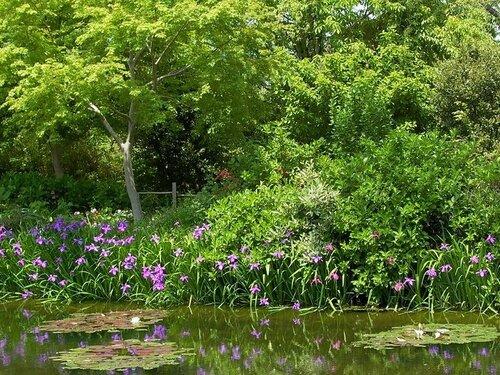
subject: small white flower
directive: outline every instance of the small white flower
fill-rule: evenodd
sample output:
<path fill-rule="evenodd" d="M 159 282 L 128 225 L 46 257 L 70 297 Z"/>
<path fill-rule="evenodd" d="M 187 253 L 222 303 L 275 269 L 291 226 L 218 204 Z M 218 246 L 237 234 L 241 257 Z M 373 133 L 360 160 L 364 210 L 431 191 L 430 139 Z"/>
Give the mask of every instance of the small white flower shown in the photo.
<path fill-rule="evenodd" d="M 136 324 L 140 323 L 140 318 L 138 317 L 132 317 L 131 322 L 132 324 Z"/>

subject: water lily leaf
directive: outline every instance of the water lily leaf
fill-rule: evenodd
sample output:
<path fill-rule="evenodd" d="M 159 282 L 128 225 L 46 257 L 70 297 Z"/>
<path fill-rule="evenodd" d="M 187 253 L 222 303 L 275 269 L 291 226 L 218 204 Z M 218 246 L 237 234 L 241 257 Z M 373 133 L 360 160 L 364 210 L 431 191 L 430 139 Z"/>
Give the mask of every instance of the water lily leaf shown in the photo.
<path fill-rule="evenodd" d="M 395 327 L 389 330 L 373 334 L 365 334 L 361 335 L 361 340 L 353 343 L 354 346 L 360 346 L 379 350 L 388 349 L 405 346 L 422 347 L 429 345 L 444 344 L 464 344 L 474 342 L 484 342 L 495 341 L 500 335 L 496 327 L 477 324 L 428 324 L 416 326 L 410 325 L 399 327 Z"/>
<path fill-rule="evenodd" d="M 122 341 L 115 341 L 106 345 L 95 345 L 82 348 L 75 348 L 59 353 L 51 359 L 62 363 L 63 367 L 67 369 L 99 370 L 106 371 L 114 370 L 119 371 L 123 371 L 128 368 L 140 368 L 148 370 L 167 365 L 171 365 L 178 364 L 180 355 L 192 355 L 192 349 L 179 349 L 175 343 L 166 342 L 162 343 L 158 342 L 147 342 L 136 340 L 124 340 Z"/>
<path fill-rule="evenodd" d="M 69 317 L 61 320 L 47 321 L 38 328 L 43 331 L 59 333 L 72 333 L 77 332 L 92 333 L 100 331 L 121 330 L 143 328 L 160 321 L 166 316 L 166 312 L 162 310 L 131 310 L 127 311 L 120 311 L 104 313 L 96 313 L 86 314 L 78 313 L 70 315 Z"/>

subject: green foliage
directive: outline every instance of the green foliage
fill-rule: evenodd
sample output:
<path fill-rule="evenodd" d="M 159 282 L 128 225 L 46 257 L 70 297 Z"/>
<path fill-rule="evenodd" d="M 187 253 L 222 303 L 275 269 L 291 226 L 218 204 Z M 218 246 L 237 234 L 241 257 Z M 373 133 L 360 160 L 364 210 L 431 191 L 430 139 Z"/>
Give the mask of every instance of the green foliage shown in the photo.
<path fill-rule="evenodd" d="M 457 56 L 441 63 L 436 69 L 436 106 L 438 113 L 439 125 L 446 131 L 453 130 L 462 137 L 470 136 L 487 138 L 490 144 L 500 138 L 499 128 L 500 120 L 500 68 L 498 62 L 500 58 L 500 45 L 488 43 L 464 51 Z"/>
<path fill-rule="evenodd" d="M 117 210 L 125 206 L 127 201 L 121 184 L 113 181 L 97 181 L 87 180 L 79 181 L 67 176 L 60 179 L 55 179 L 34 173 L 16 174 L 4 174 L 0 179 L 0 204 L 7 207 L 11 205 L 21 207 L 36 207 L 40 205 L 46 208 L 45 214 L 59 207 L 63 208 L 61 214 L 69 211 L 85 211 L 92 208 Z"/>

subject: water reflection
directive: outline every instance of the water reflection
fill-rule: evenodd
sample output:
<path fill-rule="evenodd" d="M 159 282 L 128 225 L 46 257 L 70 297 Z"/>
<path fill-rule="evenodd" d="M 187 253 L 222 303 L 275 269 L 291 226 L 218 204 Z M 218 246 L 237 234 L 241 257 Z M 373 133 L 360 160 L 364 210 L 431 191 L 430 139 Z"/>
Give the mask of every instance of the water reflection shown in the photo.
<path fill-rule="evenodd" d="M 483 323 L 499 327 L 499 317 L 479 317 L 474 314 L 437 314 L 433 318 L 425 314 L 368 313 L 356 312 L 340 314 L 305 313 L 299 310 L 270 311 L 224 310 L 209 308 L 198 308 L 190 310 L 186 308 L 170 309 L 167 318 L 162 322 L 151 326 L 146 330 L 111 332 L 99 332 L 92 334 L 57 334 L 41 331 L 37 326 L 46 320 L 62 318 L 75 311 L 96 312 L 130 308 L 118 305 L 86 305 L 52 308 L 36 305 L 0 304 L 0 374 L 32 374 L 35 367 L 37 374 L 63 374 L 70 373 L 51 359 L 58 351 L 129 339 L 138 339 L 146 341 L 173 342 L 184 348 L 193 348 L 195 355 L 178 357 L 178 365 L 147 371 L 138 368 L 125 370 L 124 374 L 260 374 L 264 372 L 287 374 L 403 374 L 414 373 L 437 374 L 496 374 L 499 365 L 498 342 L 462 345 L 434 345 L 427 348 L 401 348 L 382 352 L 353 347 L 349 344 L 356 340 L 358 333 L 371 333 L 385 330 L 393 326 L 431 321 L 457 323 Z M 89 372 L 71 371 L 71 374 Z"/>

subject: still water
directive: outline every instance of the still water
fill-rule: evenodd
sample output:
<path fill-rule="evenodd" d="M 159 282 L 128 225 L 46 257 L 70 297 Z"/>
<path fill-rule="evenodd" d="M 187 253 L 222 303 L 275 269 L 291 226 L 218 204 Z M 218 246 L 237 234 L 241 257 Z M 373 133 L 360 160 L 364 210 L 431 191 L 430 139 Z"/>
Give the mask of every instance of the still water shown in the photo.
<path fill-rule="evenodd" d="M 403 348 L 381 351 L 351 346 L 359 334 L 380 332 L 395 326 L 432 322 L 443 323 L 480 323 L 500 328 L 499 316 L 487 316 L 471 313 L 448 312 L 431 315 L 427 313 L 376 312 L 310 313 L 288 309 L 279 311 L 267 310 L 251 311 L 247 309 L 230 310 L 207 307 L 184 307 L 167 309 L 166 317 L 162 322 L 148 328 L 120 332 L 123 339 L 133 338 L 142 340 L 154 334 L 159 335 L 159 339 L 177 343 L 180 348 L 192 348 L 194 355 L 178 357 L 177 363 L 146 371 L 139 368 L 127 369 L 124 374 L 342 374 L 496 374 L 500 367 L 499 342 L 433 346 L 425 348 Z M 132 309 L 138 306 L 114 304 L 80 304 L 64 306 L 32 302 L 28 303 L 0 303 L 0 374 L 30 375 L 61 374 L 107 374 L 101 371 L 65 370 L 61 364 L 50 359 L 58 352 L 71 348 L 110 343 L 113 339 L 113 334 L 108 332 L 85 334 L 80 333 L 58 334 L 44 332 L 36 328 L 45 320 L 63 318 L 74 312 L 103 312 Z"/>

